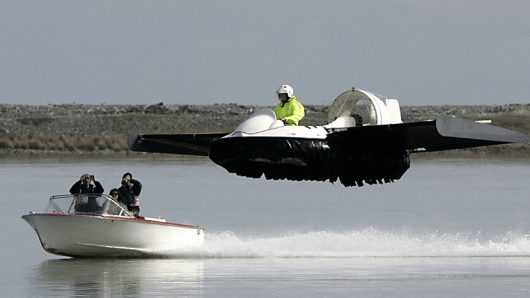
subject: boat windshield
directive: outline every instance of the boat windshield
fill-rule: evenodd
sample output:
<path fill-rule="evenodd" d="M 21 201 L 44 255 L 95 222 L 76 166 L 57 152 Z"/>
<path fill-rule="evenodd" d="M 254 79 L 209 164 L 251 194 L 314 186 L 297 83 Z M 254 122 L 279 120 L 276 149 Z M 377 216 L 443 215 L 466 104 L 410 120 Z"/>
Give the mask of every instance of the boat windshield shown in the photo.
<path fill-rule="evenodd" d="M 135 217 L 127 210 L 126 206 L 113 200 L 111 197 L 105 194 L 80 194 L 78 195 L 57 195 L 50 197 L 48 205 L 46 209 L 46 213 L 77 214 L 85 214 L 108 215 L 112 215 L 130 217 Z"/>
<path fill-rule="evenodd" d="M 377 124 L 377 117 L 376 108 L 370 97 L 360 90 L 349 90 L 344 92 L 337 97 L 329 108 L 328 121 L 331 122 L 340 117 L 354 117 L 359 126 L 369 124 Z"/>

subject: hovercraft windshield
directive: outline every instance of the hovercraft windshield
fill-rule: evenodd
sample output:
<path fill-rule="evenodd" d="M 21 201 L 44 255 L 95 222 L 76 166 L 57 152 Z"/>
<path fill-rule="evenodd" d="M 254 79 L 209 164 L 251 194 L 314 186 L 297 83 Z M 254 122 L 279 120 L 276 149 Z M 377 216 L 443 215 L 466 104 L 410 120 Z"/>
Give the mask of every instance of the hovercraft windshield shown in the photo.
<path fill-rule="evenodd" d="M 370 125 L 375 125 L 381 123 L 381 113 L 379 105 L 380 99 L 373 95 L 361 90 L 353 90 L 353 89 L 342 93 L 336 98 L 331 106 L 330 105 L 328 116 L 328 121 L 331 122 L 335 121 L 338 117 L 352 117 L 355 121 L 355 126 Z"/>
<path fill-rule="evenodd" d="M 274 128 L 283 127 L 283 122 L 276 119 L 275 113 L 269 109 L 260 109 L 253 114 L 246 120 L 239 125 L 235 130 L 234 133 L 241 133 L 252 134 L 260 132 Z"/>

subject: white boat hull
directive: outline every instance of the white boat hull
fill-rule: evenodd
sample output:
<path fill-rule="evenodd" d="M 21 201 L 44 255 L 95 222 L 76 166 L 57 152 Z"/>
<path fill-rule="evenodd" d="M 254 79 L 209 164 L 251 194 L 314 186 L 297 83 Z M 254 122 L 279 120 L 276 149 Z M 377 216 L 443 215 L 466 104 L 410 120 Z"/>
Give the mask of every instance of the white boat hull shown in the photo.
<path fill-rule="evenodd" d="M 164 256 L 199 247 L 204 243 L 204 229 L 196 226 L 183 225 L 163 221 L 116 216 L 94 215 L 39 213 L 34 213 L 22 216 L 36 232 L 43 248 L 48 252 L 54 254 L 73 257 L 135 257 Z"/>

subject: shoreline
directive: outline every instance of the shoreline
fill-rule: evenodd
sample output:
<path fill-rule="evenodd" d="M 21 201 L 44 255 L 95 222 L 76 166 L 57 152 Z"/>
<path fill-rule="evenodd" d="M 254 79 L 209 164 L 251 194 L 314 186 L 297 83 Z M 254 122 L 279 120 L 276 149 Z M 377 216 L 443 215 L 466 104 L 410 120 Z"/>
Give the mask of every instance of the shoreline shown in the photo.
<path fill-rule="evenodd" d="M 166 159 L 165 155 L 155 155 L 151 153 L 134 153 L 127 150 L 127 136 L 131 133 L 167 133 L 174 134 L 185 133 L 230 132 L 259 108 L 271 108 L 230 104 L 198 105 L 166 105 L 161 103 L 154 105 L 91 105 L 73 104 L 36 106 L 5 104 L 0 104 L 0 159 L 38 158 L 88 158 L 97 159 L 120 158 L 135 158 L 147 154 L 159 159 Z M 530 135 L 530 104 L 509 104 L 498 106 L 479 105 L 475 106 L 405 106 L 401 108 L 403 122 L 409 122 L 433 119 L 438 115 L 452 115 L 473 120 L 488 119 L 495 125 Z M 530 145 L 512 144 L 433 153 L 412 154 L 426 158 L 464 157 L 469 158 L 530 158 Z M 327 124 L 327 106 L 315 105 L 306 105 L 306 117 L 299 124 L 309 126 Z"/>
<path fill-rule="evenodd" d="M 54 160 L 52 161 L 63 160 L 67 161 L 74 160 L 92 161 L 97 160 L 107 161 L 112 160 L 142 160 L 165 161 L 192 162 L 200 162 L 204 161 L 211 162 L 207 156 L 156 153 L 124 151 L 126 152 L 103 151 L 77 152 L 51 151 L 33 150 L 20 150 L 16 152 L 12 152 L 0 151 L 0 162 L 7 163 L 11 161 Z M 434 152 L 425 152 L 411 153 L 410 157 L 412 161 L 443 160 L 474 160 L 478 161 L 485 160 L 495 160 L 500 161 L 504 160 L 513 161 L 521 160 L 530 162 L 530 150 L 512 150 L 508 148 L 501 151 L 497 151 L 493 152 L 486 147 L 484 148 L 476 148 Z M 509 145 L 497 145 L 500 146 L 511 146 Z"/>

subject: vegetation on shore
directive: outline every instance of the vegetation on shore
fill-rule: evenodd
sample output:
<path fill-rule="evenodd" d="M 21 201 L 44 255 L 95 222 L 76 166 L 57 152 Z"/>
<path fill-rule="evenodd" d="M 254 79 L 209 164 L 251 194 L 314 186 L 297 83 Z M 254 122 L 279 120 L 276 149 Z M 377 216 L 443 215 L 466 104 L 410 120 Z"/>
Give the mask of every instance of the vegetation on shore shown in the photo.
<path fill-rule="evenodd" d="M 19 156 L 76 155 L 90 154 L 99 155 L 135 155 L 127 150 L 127 137 L 130 132 L 169 133 L 213 132 L 230 132 L 242 121 L 255 111 L 258 107 L 232 104 L 200 105 L 165 105 L 161 103 L 156 105 L 58 105 L 36 106 L 0 104 L 0 154 L 5 157 Z M 513 104 L 500 106 L 420 106 L 402 107 L 403 121 L 433 119 L 438 115 L 453 115 L 470 119 L 491 119 L 494 125 L 512 129 L 530 135 L 530 104 Z M 519 144 L 506 145 L 460 150 L 456 154 L 449 152 L 424 154 L 429 157 L 449 157 L 453 156 L 474 157 L 496 156 L 530 158 L 530 146 Z M 306 116 L 301 124 L 306 125 L 320 125 L 327 122 L 327 106 L 306 106 Z"/>

